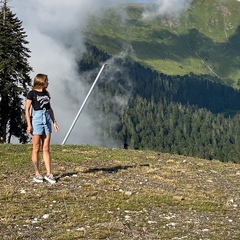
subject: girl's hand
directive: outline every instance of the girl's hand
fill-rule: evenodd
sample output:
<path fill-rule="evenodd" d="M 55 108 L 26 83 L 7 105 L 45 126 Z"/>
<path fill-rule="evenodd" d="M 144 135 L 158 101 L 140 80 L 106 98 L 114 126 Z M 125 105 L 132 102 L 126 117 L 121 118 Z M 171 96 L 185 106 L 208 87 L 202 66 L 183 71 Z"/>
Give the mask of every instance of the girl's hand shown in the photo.
<path fill-rule="evenodd" d="M 54 121 L 53 125 L 55 129 L 55 132 L 58 132 L 59 131 L 59 127 L 56 121 Z"/>
<path fill-rule="evenodd" d="M 32 136 L 32 125 L 28 125 L 30 126 L 27 126 L 27 133 L 31 134 Z"/>

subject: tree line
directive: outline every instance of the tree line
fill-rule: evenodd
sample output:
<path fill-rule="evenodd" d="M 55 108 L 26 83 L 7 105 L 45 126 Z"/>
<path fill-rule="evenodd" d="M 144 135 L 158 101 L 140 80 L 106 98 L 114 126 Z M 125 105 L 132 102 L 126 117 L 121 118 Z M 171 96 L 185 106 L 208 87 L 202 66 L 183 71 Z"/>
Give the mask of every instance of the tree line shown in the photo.
<path fill-rule="evenodd" d="M 218 159 L 222 161 L 240 162 L 238 158 L 240 151 L 240 130 L 239 125 L 240 115 L 237 114 L 230 118 L 225 118 L 223 114 L 216 115 L 205 109 L 194 106 L 177 103 L 163 104 L 165 103 L 156 103 L 152 100 L 149 101 L 139 96 L 132 100 L 131 98 L 129 108 L 121 117 L 124 123 L 118 130 L 119 137 L 131 146 L 135 148 L 157 150 L 155 151 L 166 152 L 189 156 L 193 156 L 208 159 Z"/>

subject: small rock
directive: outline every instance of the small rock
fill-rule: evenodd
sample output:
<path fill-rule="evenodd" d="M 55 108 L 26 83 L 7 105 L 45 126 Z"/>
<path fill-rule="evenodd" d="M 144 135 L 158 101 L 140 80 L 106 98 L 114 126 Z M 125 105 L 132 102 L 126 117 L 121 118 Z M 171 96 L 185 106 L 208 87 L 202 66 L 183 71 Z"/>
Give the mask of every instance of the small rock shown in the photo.
<path fill-rule="evenodd" d="M 133 194 L 131 191 L 127 191 L 126 190 L 125 195 L 130 196 Z"/>
<path fill-rule="evenodd" d="M 172 222 L 170 224 L 169 222 L 166 226 L 170 228 L 175 228 L 176 224 L 177 223 Z"/>
<path fill-rule="evenodd" d="M 183 201 L 184 199 L 184 197 L 182 196 L 173 196 L 173 200 L 178 201 Z"/>
<path fill-rule="evenodd" d="M 82 227 L 75 229 L 80 232 L 83 232 L 84 236 L 85 235 L 87 230 L 86 229 L 85 227 Z"/>
<path fill-rule="evenodd" d="M 158 222 L 154 221 L 148 221 L 148 224 L 156 224 Z"/>
<path fill-rule="evenodd" d="M 37 218 L 35 218 L 32 220 L 32 224 L 35 224 L 39 222 Z"/>
<path fill-rule="evenodd" d="M 121 222 L 117 221 L 114 226 L 115 228 L 121 230 L 125 228 L 124 224 Z"/>
<path fill-rule="evenodd" d="M 26 192 L 26 190 L 22 189 L 20 191 L 21 194 L 25 194 Z"/>
<path fill-rule="evenodd" d="M 50 215 L 49 214 L 45 214 L 45 216 L 44 214 L 42 218 L 44 219 L 48 219 Z"/>

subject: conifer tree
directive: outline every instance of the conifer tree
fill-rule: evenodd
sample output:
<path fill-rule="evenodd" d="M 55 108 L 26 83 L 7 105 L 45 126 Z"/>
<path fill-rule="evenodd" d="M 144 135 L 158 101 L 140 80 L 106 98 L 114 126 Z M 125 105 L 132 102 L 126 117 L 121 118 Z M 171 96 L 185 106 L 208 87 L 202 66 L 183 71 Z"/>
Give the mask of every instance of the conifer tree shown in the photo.
<path fill-rule="evenodd" d="M 25 143 L 29 140 L 26 131 L 26 127 L 23 120 L 24 99 L 26 96 L 28 88 L 31 84 L 31 80 L 29 74 L 32 69 L 28 62 L 30 51 L 26 46 L 29 43 L 26 39 L 27 35 L 22 26 L 22 23 L 7 5 L 7 0 L 3 0 L 1 3 L 0 12 L 0 137 L 2 141 L 10 143 L 13 135 L 18 139 L 20 143 Z"/>

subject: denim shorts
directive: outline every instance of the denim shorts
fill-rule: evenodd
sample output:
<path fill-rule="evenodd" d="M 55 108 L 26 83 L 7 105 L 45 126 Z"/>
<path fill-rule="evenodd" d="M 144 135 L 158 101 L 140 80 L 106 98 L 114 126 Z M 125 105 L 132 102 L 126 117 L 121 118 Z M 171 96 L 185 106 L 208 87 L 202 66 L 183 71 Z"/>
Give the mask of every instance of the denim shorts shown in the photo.
<path fill-rule="evenodd" d="M 52 133 L 52 127 L 50 114 L 48 110 L 39 110 L 34 112 L 32 120 L 33 135 L 48 135 Z"/>

